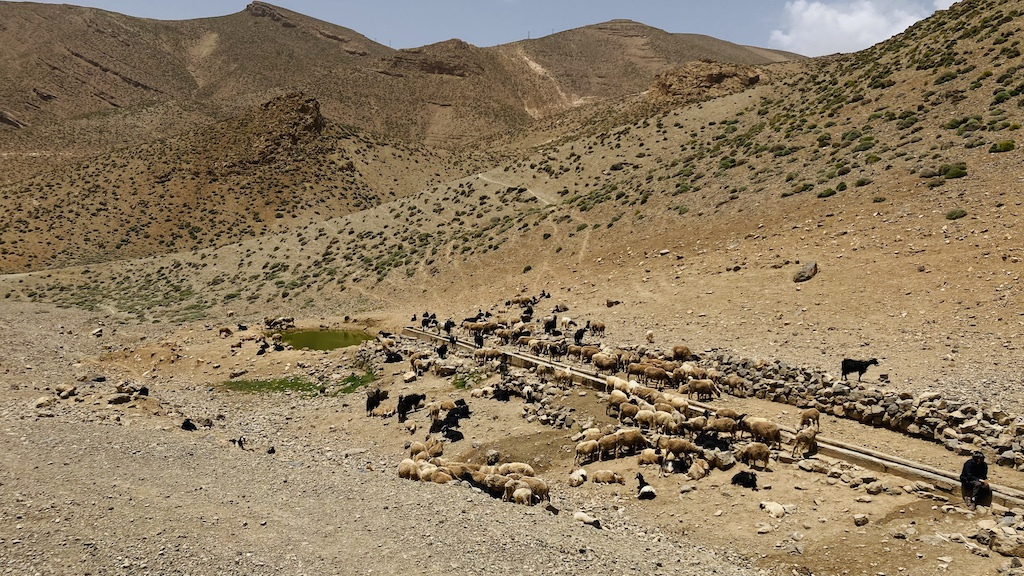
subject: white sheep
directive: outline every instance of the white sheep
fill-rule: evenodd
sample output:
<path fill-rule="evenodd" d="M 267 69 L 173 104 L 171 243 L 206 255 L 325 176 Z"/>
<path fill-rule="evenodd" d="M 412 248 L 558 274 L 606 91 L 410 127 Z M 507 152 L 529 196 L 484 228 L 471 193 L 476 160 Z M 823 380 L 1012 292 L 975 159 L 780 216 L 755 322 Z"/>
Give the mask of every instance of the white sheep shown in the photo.
<path fill-rule="evenodd" d="M 531 489 L 527 487 L 523 487 L 521 488 L 517 488 L 513 493 L 513 501 L 517 504 L 524 504 L 529 506 L 533 506 L 533 493 Z"/>
<path fill-rule="evenodd" d="M 588 477 L 586 469 L 581 468 L 572 472 L 569 477 L 569 483 L 570 487 L 577 487 L 585 483 Z"/>

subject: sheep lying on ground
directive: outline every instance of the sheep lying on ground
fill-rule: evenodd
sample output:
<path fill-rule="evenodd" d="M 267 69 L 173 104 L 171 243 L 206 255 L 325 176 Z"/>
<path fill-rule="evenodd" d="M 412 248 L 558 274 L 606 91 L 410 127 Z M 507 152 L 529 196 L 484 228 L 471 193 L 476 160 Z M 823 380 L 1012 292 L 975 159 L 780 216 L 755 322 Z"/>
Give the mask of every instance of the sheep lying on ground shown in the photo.
<path fill-rule="evenodd" d="M 593 473 L 593 482 L 606 484 L 615 483 L 624 484 L 624 479 L 621 475 L 610 470 L 602 469 L 604 470 L 598 470 Z"/>
<path fill-rule="evenodd" d="M 653 487 L 646 482 L 642 474 L 638 472 L 636 476 L 638 483 L 638 499 L 643 500 L 650 500 L 656 498 L 656 493 Z"/>
<path fill-rule="evenodd" d="M 756 473 L 748 471 L 737 472 L 732 478 L 730 482 L 734 485 L 737 485 L 757 491 L 757 478 Z"/>
<path fill-rule="evenodd" d="M 572 472 L 569 477 L 569 485 L 572 487 L 577 487 L 581 485 L 586 482 L 588 476 L 586 469 L 581 468 Z"/>
<path fill-rule="evenodd" d="M 637 457 L 637 465 L 656 465 L 661 466 L 664 460 L 664 454 L 660 448 L 656 449 L 652 449 L 648 448 L 641 451 L 641 452 Z"/>

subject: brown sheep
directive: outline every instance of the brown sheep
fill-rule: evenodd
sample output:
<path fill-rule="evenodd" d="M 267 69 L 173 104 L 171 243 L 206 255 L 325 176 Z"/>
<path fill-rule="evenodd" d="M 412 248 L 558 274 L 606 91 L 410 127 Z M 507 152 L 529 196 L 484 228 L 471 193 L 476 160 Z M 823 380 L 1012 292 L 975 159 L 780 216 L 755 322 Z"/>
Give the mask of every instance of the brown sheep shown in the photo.
<path fill-rule="evenodd" d="M 595 483 L 602 483 L 606 484 L 615 483 L 624 484 L 624 479 L 621 475 L 610 470 L 597 470 L 592 475 L 592 481 Z"/>
<path fill-rule="evenodd" d="M 710 420 L 705 424 L 704 431 L 707 432 L 715 432 L 716 434 L 727 433 L 733 438 L 735 438 L 738 427 L 738 425 L 735 419 L 717 417 Z"/>
<path fill-rule="evenodd" d="M 616 452 L 624 450 L 635 454 L 649 447 L 649 442 L 639 429 L 625 429 L 616 433 L 617 439 L 617 445 Z"/>
<path fill-rule="evenodd" d="M 603 371 L 614 372 L 618 366 L 618 359 L 609 354 L 600 353 L 596 353 L 591 356 L 590 360 L 599 373 Z"/>
<path fill-rule="evenodd" d="M 676 360 L 686 361 L 691 359 L 694 355 L 688 346 L 682 345 L 677 345 L 672 348 L 672 357 Z"/>
<path fill-rule="evenodd" d="M 770 447 L 781 448 L 781 432 L 778 425 L 763 418 L 755 418 L 745 417 L 740 422 L 741 429 L 748 431 L 755 440 L 764 442 Z"/>
<path fill-rule="evenodd" d="M 801 412 L 799 428 L 809 427 L 813 423 L 816 429 L 820 429 L 820 414 L 818 410 L 814 408 L 810 408 Z"/>
<path fill-rule="evenodd" d="M 618 436 L 615 432 L 601 437 L 598 441 L 598 460 L 602 461 L 606 453 L 611 452 L 613 460 L 618 457 Z"/>
<path fill-rule="evenodd" d="M 650 366 L 643 370 L 643 377 L 645 382 L 654 382 L 656 386 L 663 387 L 670 379 L 669 373 L 663 369 L 658 367 Z"/>
<path fill-rule="evenodd" d="M 700 379 L 696 380 L 691 380 L 688 384 L 687 394 L 688 398 L 696 395 L 698 401 L 703 400 L 710 400 L 714 397 L 721 397 L 721 392 L 712 380 L 708 379 Z"/>
<path fill-rule="evenodd" d="M 634 421 L 640 409 L 637 405 L 631 402 L 627 402 L 619 405 L 619 416 L 618 420 L 621 422 L 625 422 L 627 420 Z"/>
<path fill-rule="evenodd" d="M 752 467 L 758 463 L 763 462 L 763 469 L 767 468 L 771 455 L 770 449 L 766 444 L 759 442 L 752 442 L 735 451 L 735 456 L 739 461 L 743 462 Z"/>

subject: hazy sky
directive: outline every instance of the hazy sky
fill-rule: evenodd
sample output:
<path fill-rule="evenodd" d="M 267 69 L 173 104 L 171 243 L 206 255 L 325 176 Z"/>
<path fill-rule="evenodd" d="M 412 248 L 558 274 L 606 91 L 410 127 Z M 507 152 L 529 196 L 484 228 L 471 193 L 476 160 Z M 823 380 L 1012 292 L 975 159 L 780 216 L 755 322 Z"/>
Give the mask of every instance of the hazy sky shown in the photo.
<path fill-rule="evenodd" d="M 915 22 L 955 3 L 951 0 L 535 0 L 277 0 L 270 3 L 354 30 L 377 42 L 395 48 L 411 48 L 455 38 L 483 47 L 548 35 L 552 33 L 615 19 L 629 19 L 670 32 L 703 34 L 740 44 L 780 49 L 810 56 L 861 50 L 901 32 Z M 224 15 L 241 11 L 249 3 L 245 0 L 85 0 L 68 2 L 136 16 L 161 19 L 186 19 Z"/>

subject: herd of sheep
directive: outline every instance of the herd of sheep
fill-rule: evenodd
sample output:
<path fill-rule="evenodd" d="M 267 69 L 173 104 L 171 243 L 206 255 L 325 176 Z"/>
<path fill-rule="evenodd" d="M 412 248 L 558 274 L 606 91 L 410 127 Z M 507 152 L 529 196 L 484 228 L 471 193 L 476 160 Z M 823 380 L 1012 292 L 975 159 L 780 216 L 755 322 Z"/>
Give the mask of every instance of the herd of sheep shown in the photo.
<path fill-rule="evenodd" d="M 713 411 L 691 404 L 720 397 L 724 391 L 740 397 L 749 395 L 750 383 L 736 374 L 723 374 L 713 366 L 703 366 L 698 355 L 682 344 L 660 353 L 647 346 L 617 348 L 584 343 L 585 337 L 605 336 L 605 324 L 590 320 L 580 328 L 574 320 L 558 314 L 559 306 L 551 316 L 532 319 L 533 307 L 539 303 L 538 297 L 506 303 L 523 308 L 524 314 L 506 312 L 499 317 L 482 311 L 462 322 L 461 328 L 475 347 L 467 357 L 479 366 L 486 365 L 501 375 L 497 383 L 474 388 L 469 397 L 507 401 L 514 395 L 529 403 L 539 399 L 536 392 L 549 384 L 564 388 L 572 385 L 574 367 L 606 375 L 604 392 L 599 393 L 614 424 L 588 428 L 577 433 L 572 472 L 566 482 L 571 488 L 587 482 L 625 484 L 623 475 L 603 467 L 589 472 L 583 466 L 626 457 L 635 457 L 638 466 L 657 466 L 659 476 L 678 472 L 698 481 L 715 468 L 729 469 L 738 461 L 763 471 L 781 448 L 782 432 L 779 423 L 726 409 Z M 460 481 L 507 501 L 531 505 L 550 500 L 548 483 L 537 477 L 529 464 L 515 462 L 478 464 L 443 458 L 443 440 L 458 441 L 437 424 L 443 421 L 439 402 L 427 404 L 432 433 L 426 442 L 413 442 L 397 471 L 402 478 L 439 483 Z M 451 319 L 440 325 L 433 314 L 424 313 L 429 328 L 448 333 L 443 347 L 409 353 L 410 366 L 417 376 L 430 369 L 440 376 L 445 354 L 460 355 L 456 324 Z M 803 412 L 791 454 L 814 451 L 820 416 L 813 407 Z M 525 375 L 508 369 L 505 346 L 562 363 L 560 368 L 541 361 Z M 654 491 L 637 472 L 637 498 L 653 499 Z M 749 471 L 734 475 L 733 482 L 756 489 L 756 475 Z M 392 360 L 398 351 L 394 336 L 380 340 Z M 426 398 L 416 396 L 417 405 L 407 406 L 406 411 L 418 408 Z M 447 400 L 449 412 L 456 407 Z"/>

